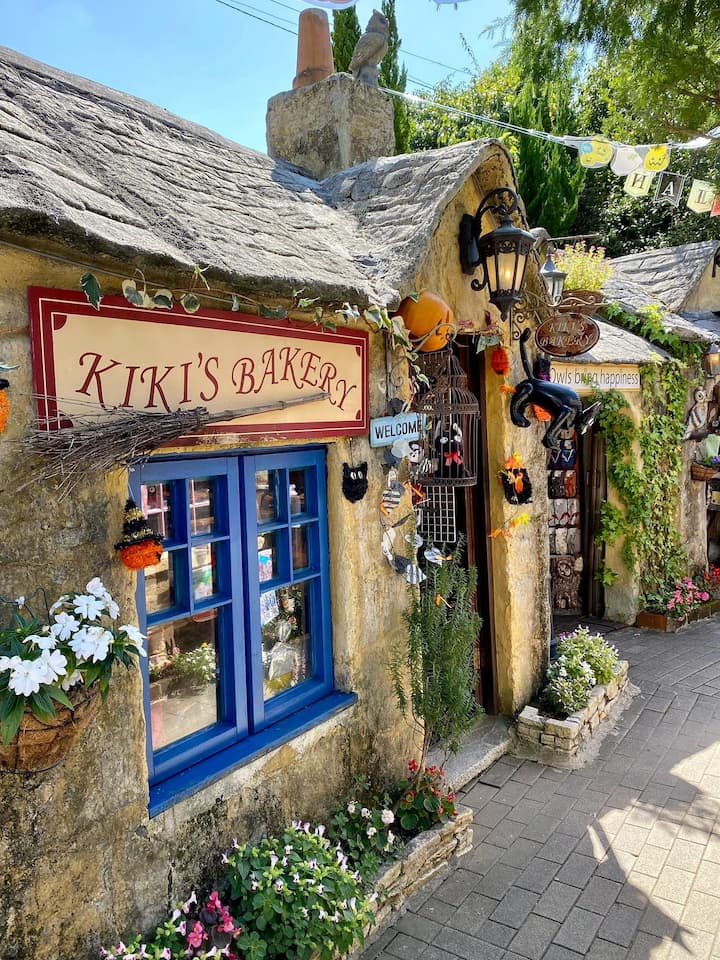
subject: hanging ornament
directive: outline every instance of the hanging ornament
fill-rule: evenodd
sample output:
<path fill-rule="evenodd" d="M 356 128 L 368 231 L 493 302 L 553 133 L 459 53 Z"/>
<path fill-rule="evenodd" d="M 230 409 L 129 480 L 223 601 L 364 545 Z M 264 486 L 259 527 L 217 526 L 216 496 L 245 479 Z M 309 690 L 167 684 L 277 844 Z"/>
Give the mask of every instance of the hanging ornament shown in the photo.
<path fill-rule="evenodd" d="M 687 201 L 687 208 L 696 213 L 706 213 L 711 211 L 716 197 L 716 192 L 713 184 L 699 179 L 693 179 Z"/>
<path fill-rule="evenodd" d="M 588 169 L 598 169 L 607 166 L 612 159 L 613 155 L 613 146 L 611 142 L 604 138 L 600 137 L 594 137 L 580 143 L 578 148 L 580 165 Z"/>
<path fill-rule="evenodd" d="M 654 145 L 644 148 L 647 151 L 644 155 L 643 165 L 646 170 L 650 172 L 659 172 L 665 170 L 669 164 L 670 156 L 670 148 L 665 144 Z M 643 148 L 638 148 L 638 152 L 642 154 Z"/>
<path fill-rule="evenodd" d="M 673 207 L 678 207 L 681 199 L 686 177 L 685 175 L 668 172 L 662 172 L 659 177 L 654 197 L 654 201 L 656 205 L 666 203 Z"/>
<path fill-rule="evenodd" d="M 126 501 L 123 523 L 123 535 L 120 541 L 115 544 L 115 549 L 119 551 L 122 562 L 130 569 L 136 570 L 155 565 L 159 563 L 163 552 L 162 541 L 150 527 L 145 516 L 134 501 L 130 498 Z"/>
<path fill-rule="evenodd" d="M 503 469 L 499 471 L 499 476 L 502 482 L 505 497 L 508 502 L 514 505 L 519 505 L 531 502 L 532 498 L 532 487 L 527 470 L 523 465 L 520 455 L 516 452 L 506 459 L 503 465 Z"/>
<path fill-rule="evenodd" d="M 367 468 L 367 461 L 357 465 L 350 465 L 344 462 L 343 467 L 342 490 L 344 497 L 351 502 L 356 502 L 362 499 L 365 495 L 368 489 Z"/>
<path fill-rule="evenodd" d="M 654 173 L 650 173 L 643 170 L 638 170 L 628 175 L 624 184 L 624 192 L 633 197 L 640 197 L 647 196 L 649 192 L 651 184 L 654 178 Z"/>
<path fill-rule="evenodd" d="M 510 370 L 510 359 L 507 352 L 504 347 L 499 345 L 493 351 L 491 355 L 491 365 L 494 372 L 501 376 L 506 376 Z"/>
<path fill-rule="evenodd" d="M 643 158 L 633 146 L 620 146 L 616 148 L 615 155 L 611 163 L 610 167 L 613 173 L 619 176 L 626 176 L 636 170 L 643 165 Z"/>

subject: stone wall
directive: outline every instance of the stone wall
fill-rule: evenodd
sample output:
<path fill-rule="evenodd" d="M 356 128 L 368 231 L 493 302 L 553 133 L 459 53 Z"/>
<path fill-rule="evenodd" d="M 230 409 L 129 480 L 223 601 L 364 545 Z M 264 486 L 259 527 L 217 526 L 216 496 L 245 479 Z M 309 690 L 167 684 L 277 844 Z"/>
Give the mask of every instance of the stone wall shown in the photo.
<path fill-rule="evenodd" d="M 139 672 L 119 673 L 95 721 L 62 765 L 37 776 L 0 775 L 0 953 L 4 960 L 84 960 L 117 936 L 153 927 L 168 905 L 217 875 L 221 854 L 237 838 L 253 838 L 284 827 L 291 819 L 318 819 L 349 788 L 353 773 L 367 774 L 386 784 L 401 778 L 414 748 L 413 731 L 398 714 L 386 664 L 390 646 L 406 634 L 402 616 L 407 584 L 384 563 L 376 512 L 384 482 L 381 451 L 371 451 L 366 437 L 328 443 L 329 529 L 336 686 L 358 694 L 358 702 L 343 713 L 230 773 L 159 815 L 149 819 L 142 684 Z M 50 599 L 99 575 L 119 602 L 125 623 L 135 621 L 134 576 L 116 559 L 113 545 L 120 533 L 128 480 L 122 471 L 80 485 L 76 492 L 60 501 L 53 483 L 33 481 L 34 463 L 24 455 L 20 442 L 33 420 L 26 287 L 32 285 L 78 290 L 82 268 L 61 267 L 46 258 L 0 248 L 0 359 L 20 366 L 10 374 L 10 421 L 0 440 L 0 535 L 3 545 L 0 572 L 0 597 L 14 597 L 44 587 Z M 342 463 L 352 458 L 369 463 L 369 491 L 364 500 L 353 504 L 341 496 Z M 386 402 L 377 385 L 385 381 L 385 352 L 381 336 L 371 340 L 371 416 L 382 413 Z M 118 295 L 120 280 L 96 271 L 106 293 Z"/>

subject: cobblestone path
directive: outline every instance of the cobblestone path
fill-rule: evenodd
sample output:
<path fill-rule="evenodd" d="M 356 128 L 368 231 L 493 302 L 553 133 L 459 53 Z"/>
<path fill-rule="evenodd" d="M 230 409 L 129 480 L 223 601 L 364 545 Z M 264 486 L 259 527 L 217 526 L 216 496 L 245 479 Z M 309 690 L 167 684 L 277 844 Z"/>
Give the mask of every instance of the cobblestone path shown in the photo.
<path fill-rule="evenodd" d="M 642 689 L 602 743 L 597 759 L 572 773 L 505 756 L 469 785 L 459 799 L 474 810 L 474 847 L 433 892 L 422 891 L 410 901 L 408 912 L 367 950 L 363 960 L 399 958 L 491 960 L 682 960 L 720 956 L 720 620 L 697 623 L 672 636 L 630 627 L 608 636 L 630 663 L 631 681 Z"/>

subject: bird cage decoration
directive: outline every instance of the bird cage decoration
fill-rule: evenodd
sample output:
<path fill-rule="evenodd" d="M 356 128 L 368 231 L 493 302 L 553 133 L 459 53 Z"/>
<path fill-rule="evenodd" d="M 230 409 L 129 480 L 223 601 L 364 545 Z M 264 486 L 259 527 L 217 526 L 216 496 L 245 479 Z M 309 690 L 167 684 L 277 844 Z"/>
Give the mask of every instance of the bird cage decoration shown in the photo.
<path fill-rule="evenodd" d="M 427 372 L 432 386 L 414 403 L 414 409 L 422 416 L 424 425 L 422 455 L 413 472 L 413 481 L 424 487 L 460 487 L 473 486 L 477 481 L 477 444 L 479 404 L 475 395 L 467 389 L 467 378 L 454 354 L 449 349 L 441 358 L 436 354 L 433 362 L 434 370 Z"/>

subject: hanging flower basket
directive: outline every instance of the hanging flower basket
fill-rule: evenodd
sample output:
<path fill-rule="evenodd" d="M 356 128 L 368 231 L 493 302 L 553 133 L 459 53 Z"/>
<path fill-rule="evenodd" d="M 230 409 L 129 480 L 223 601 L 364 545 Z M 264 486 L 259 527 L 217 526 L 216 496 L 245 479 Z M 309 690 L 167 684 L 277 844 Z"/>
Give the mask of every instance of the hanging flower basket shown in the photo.
<path fill-rule="evenodd" d="M 15 772 L 39 772 L 47 769 L 62 761 L 87 727 L 97 712 L 100 702 L 99 689 L 82 687 L 69 692 L 69 698 L 73 705 L 72 711 L 63 705 L 57 708 L 56 717 L 44 722 L 34 715 L 29 708 L 25 709 L 18 732 L 6 747 L 0 743 L 0 770 Z"/>
<path fill-rule="evenodd" d="M 707 481 L 713 478 L 718 471 L 718 466 L 710 466 L 693 461 L 691 465 L 691 478 L 698 481 Z"/>

